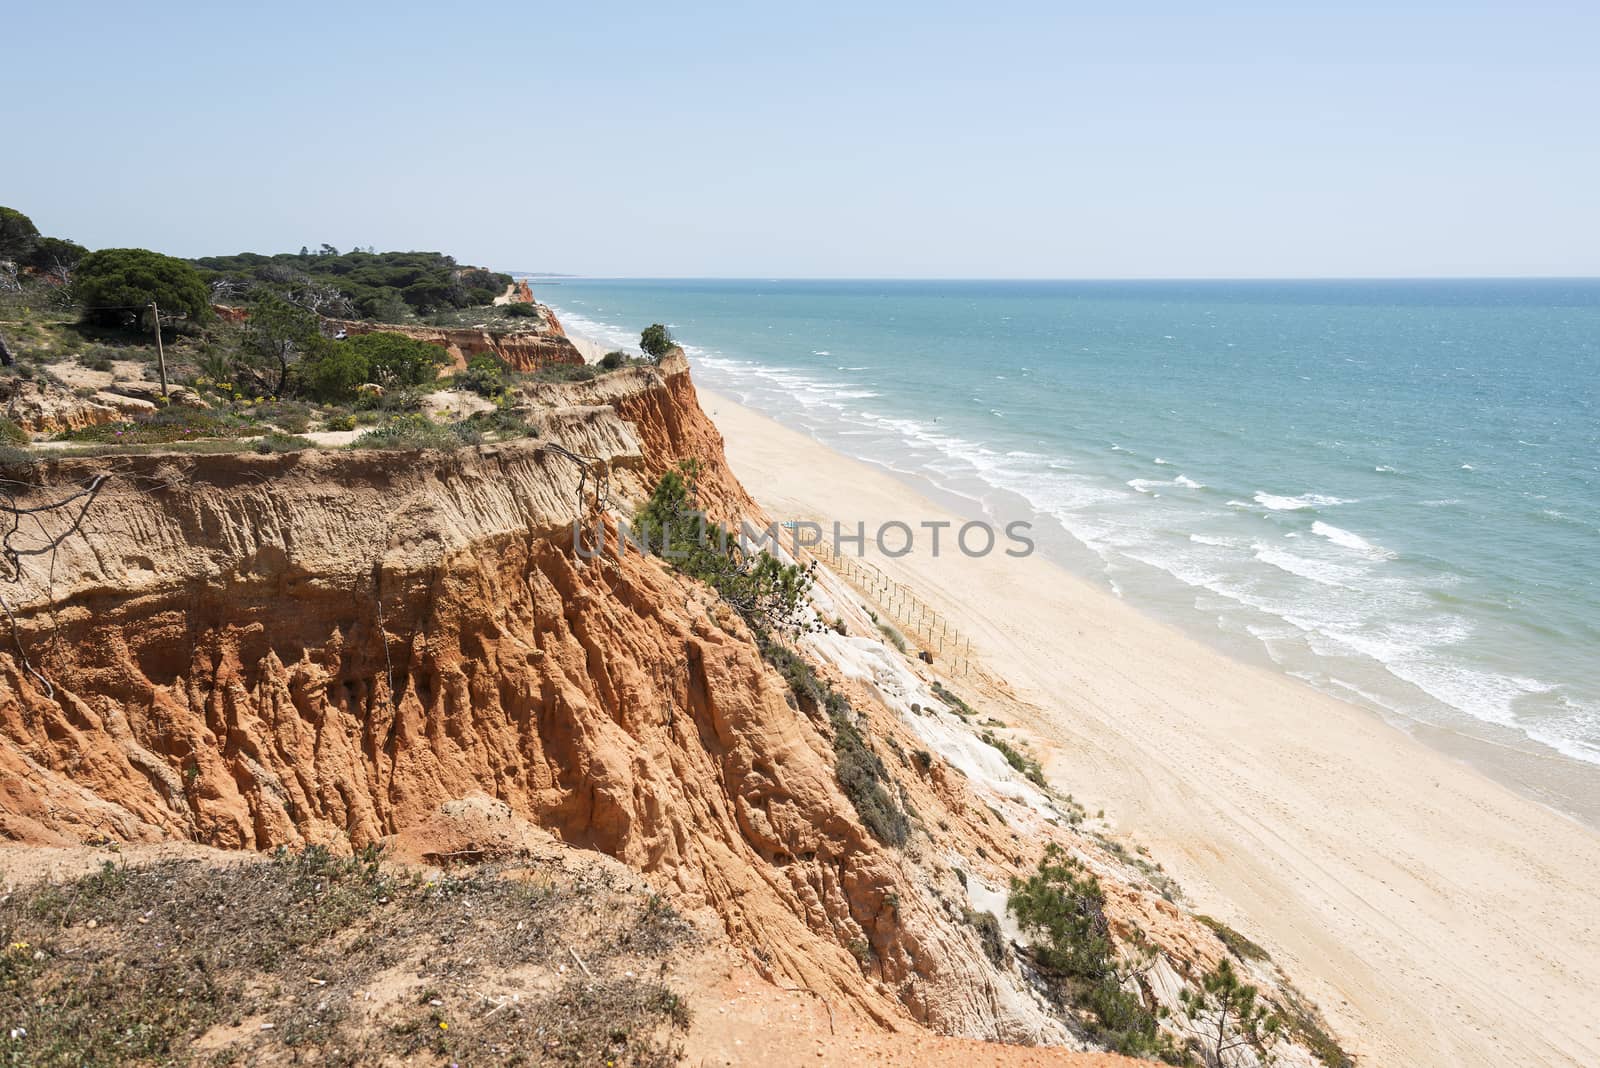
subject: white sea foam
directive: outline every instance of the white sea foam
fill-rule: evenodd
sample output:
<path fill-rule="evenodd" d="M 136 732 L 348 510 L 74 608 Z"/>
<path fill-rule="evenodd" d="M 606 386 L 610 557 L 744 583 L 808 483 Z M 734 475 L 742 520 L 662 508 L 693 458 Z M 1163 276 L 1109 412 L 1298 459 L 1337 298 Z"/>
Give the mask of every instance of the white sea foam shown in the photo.
<path fill-rule="evenodd" d="M 1258 544 L 1254 547 L 1253 558 L 1287 573 L 1325 586 L 1349 589 L 1363 577 L 1359 570 L 1289 552 L 1268 545 Z"/>
<path fill-rule="evenodd" d="M 1312 532 L 1342 547 L 1377 558 L 1392 558 L 1394 554 L 1383 548 L 1352 532 L 1319 520 L 1312 523 Z"/>
<path fill-rule="evenodd" d="M 1328 495 L 1309 493 L 1293 497 L 1287 497 L 1259 491 L 1252 496 L 1255 503 L 1274 511 L 1292 511 L 1336 506 L 1345 504 L 1358 503 L 1354 500 Z"/>
<path fill-rule="evenodd" d="M 1126 481 L 1125 485 L 1141 493 L 1154 493 L 1158 487 L 1177 487 L 1191 489 L 1200 489 L 1205 487 L 1201 484 L 1181 474 L 1169 481 L 1137 478 Z"/>
<path fill-rule="evenodd" d="M 1379 464 L 1374 469 L 1375 473 L 1396 473 L 1397 469 L 1392 466 Z"/>

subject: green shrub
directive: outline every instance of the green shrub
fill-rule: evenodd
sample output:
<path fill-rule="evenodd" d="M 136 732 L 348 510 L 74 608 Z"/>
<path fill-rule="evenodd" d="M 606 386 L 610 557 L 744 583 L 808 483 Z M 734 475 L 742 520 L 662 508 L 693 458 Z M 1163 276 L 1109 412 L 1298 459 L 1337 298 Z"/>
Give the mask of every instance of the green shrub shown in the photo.
<path fill-rule="evenodd" d="M 1157 1016 L 1140 998 L 1123 989 L 1104 906 L 1104 895 L 1096 877 L 1054 843 L 1048 845 L 1035 873 L 1026 879 L 1012 877 L 1007 909 L 1034 940 L 1030 948 L 1035 963 L 1048 978 L 1058 999 L 1088 1014 L 1090 1036 L 1105 1048 L 1134 1056 L 1157 1056 L 1172 1063 L 1183 1063 L 1182 1055 L 1159 1029 Z"/>
<path fill-rule="evenodd" d="M 755 629 L 795 630 L 802 625 L 813 571 L 796 565 L 784 565 L 764 549 L 753 554 L 746 553 L 733 533 L 694 514 L 691 486 L 679 472 L 667 472 L 659 482 L 649 502 L 635 515 L 634 532 L 654 553 L 670 557 L 678 570 L 707 583 Z M 685 473 L 695 475 L 692 467 Z"/>
<path fill-rule="evenodd" d="M 347 339 L 322 343 L 298 365 L 296 372 L 300 390 L 326 403 L 346 402 L 356 397 L 359 386 L 370 382 L 383 386 L 388 394 L 433 383 L 447 358 L 443 348 L 397 334 L 380 332 L 353 336 Z"/>
<path fill-rule="evenodd" d="M 880 622 L 877 628 L 883 636 L 892 643 L 900 653 L 905 654 L 909 651 L 904 636 L 895 628 L 888 623 Z"/>
<path fill-rule="evenodd" d="M 626 365 L 629 360 L 627 353 L 619 350 L 614 350 L 606 353 L 597 363 L 602 370 L 609 371 L 617 370 Z"/>
<path fill-rule="evenodd" d="M 537 306 L 530 303 L 516 302 L 500 306 L 500 310 L 507 316 L 519 318 L 537 317 L 539 313 Z"/>
<path fill-rule="evenodd" d="M 265 454 L 292 452 L 315 448 L 315 443 L 306 438 L 274 431 L 255 441 L 252 447 L 255 452 Z"/>
<path fill-rule="evenodd" d="M 323 422 L 323 429 L 330 431 L 347 431 L 354 430 L 357 425 L 355 415 L 348 413 L 328 416 Z"/>
<path fill-rule="evenodd" d="M 173 407 L 164 409 L 136 420 L 101 424 L 69 431 L 58 436 L 56 440 L 124 445 L 166 444 L 205 439 L 228 439 L 261 435 L 263 430 L 224 420 L 213 413 Z"/>
<path fill-rule="evenodd" d="M 7 417 L 0 417 L 0 443 L 11 445 L 26 445 L 32 440 L 29 433 L 13 420 Z"/>
<path fill-rule="evenodd" d="M 976 930 L 986 957 L 997 966 L 1004 964 L 1006 957 L 1006 947 L 1004 937 L 997 917 L 992 912 L 975 910 L 968 908 L 963 911 L 963 920 Z"/>
<path fill-rule="evenodd" d="M 367 380 L 387 387 L 428 385 L 436 380 L 439 368 L 449 361 L 442 347 L 394 333 L 375 332 L 353 336 L 340 343 L 354 352 L 362 359 L 367 370 Z"/>
<path fill-rule="evenodd" d="M 1048 787 L 1047 782 L 1037 759 L 1020 751 L 1003 739 L 999 738 L 987 730 L 980 735 L 983 741 L 1001 753 L 1008 765 L 1039 787 Z"/>
<path fill-rule="evenodd" d="M 485 434 L 494 434 L 502 439 L 509 439 L 538 436 L 537 428 L 529 424 L 523 411 L 511 408 L 498 407 L 493 411 L 475 413 L 464 421 L 471 428 Z"/>
<path fill-rule="evenodd" d="M 589 381 L 597 377 L 600 372 L 596 366 L 585 364 L 548 364 L 532 373 L 529 377 L 533 382 L 578 382 Z"/>
<path fill-rule="evenodd" d="M 310 406 L 302 402 L 292 401 L 275 401 L 256 406 L 251 413 L 252 417 L 258 421 L 271 424 L 288 434 L 302 434 L 308 429 L 312 412 Z"/>
<path fill-rule="evenodd" d="M 882 762 L 869 748 L 865 738 L 853 722 L 854 713 L 846 698 L 817 676 L 799 654 L 763 633 L 757 633 L 758 645 L 764 657 L 784 678 L 797 704 L 809 717 L 825 716 L 832 728 L 836 779 L 868 831 L 881 843 L 898 847 L 904 845 L 909 836 L 908 817 L 894 802 L 885 787 L 891 781 Z"/>
<path fill-rule="evenodd" d="M 367 366 L 358 353 L 340 343 L 336 342 L 325 347 L 317 356 L 303 360 L 297 371 L 302 390 L 317 399 L 326 402 L 337 402 L 347 400 L 354 396 L 358 387 L 369 380 Z"/>
<path fill-rule="evenodd" d="M 957 715 L 965 719 L 970 719 L 977 715 L 974 709 L 958 696 L 951 691 L 938 680 L 934 680 L 932 684 L 932 692 Z"/>
<path fill-rule="evenodd" d="M 1224 923 L 1207 915 L 1197 915 L 1197 919 L 1211 929 L 1233 955 L 1242 961 L 1264 961 L 1270 959 L 1266 950 Z"/>
<path fill-rule="evenodd" d="M 1185 989 L 1179 995 L 1190 1018 L 1205 1023 L 1198 1031 L 1198 1043 L 1206 1064 L 1233 1064 L 1238 1051 L 1245 1047 L 1255 1051 L 1257 1063 L 1271 1063 L 1270 1048 L 1278 1039 L 1283 1022 L 1267 1005 L 1257 1000 L 1258 989 L 1242 981 L 1235 971 L 1232 962 L 1224 957 L 1213 970 L 1203 976 L 1198 989 Z"/>
<path fill-rule="evenodd" d="M 359 449 L 389 449 L 406 450 L 429 449 L 450 449 L 481 443 L 481 433 L 463 423 L 447 427 L 434 423 L 421 413 L 396 416 L 381 427 L 362 433 L 349 447 Z"/>
<path fill-rule="evenodd" d="M 506 369 L 504 364 L 494 356 L 486 355 L 477 355 L 469 360 L 465 369 L 455 375 L 454 383 L 457 388 L 464 389 L 482 396 L 492 398 L 502 393 L 506 387 Z"/>
<path fill-rule="evenodd" d="M 26 448 L 8 444 L 0 444 L 0 468 L 37 463 L 40 459 L 39 454 Z"/>

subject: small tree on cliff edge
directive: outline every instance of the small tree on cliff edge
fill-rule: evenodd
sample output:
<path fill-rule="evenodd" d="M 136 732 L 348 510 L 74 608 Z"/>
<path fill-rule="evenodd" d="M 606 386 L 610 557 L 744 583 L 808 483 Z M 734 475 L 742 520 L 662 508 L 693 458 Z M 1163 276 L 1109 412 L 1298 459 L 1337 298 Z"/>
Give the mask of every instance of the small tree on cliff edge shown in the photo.
<path fill-rule="evenodd" d="M 665 325 L 657 323 L 646 328 L 641 335 L 641 349 L 649 356 L 652 361 L 658 364 L 676 347 L 676 343 Z"/>

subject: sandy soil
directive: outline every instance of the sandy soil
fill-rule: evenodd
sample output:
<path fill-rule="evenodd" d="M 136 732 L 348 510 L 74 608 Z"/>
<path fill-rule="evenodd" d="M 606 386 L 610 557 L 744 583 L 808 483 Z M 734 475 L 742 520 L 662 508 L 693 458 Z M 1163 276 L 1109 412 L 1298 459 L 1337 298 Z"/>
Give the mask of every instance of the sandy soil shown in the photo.
<path fill-rule="evenodd" d="M 728 948 L 719 947 L 698 955 L 678 970 L 675 985 L 686 987 L 694 1023 L 685 1044 L 686 1063 L 694 1066 L 749 1065 L 817 1065 L 826 1068 L 856 1068 L 867 1065 L 900 1068 L 1047 1068 L 1131 1068 L 1148 1063 L 1112 1054 L 1070 1053 L 1055 1047 L 1026 1047 L 935 1035 L 917 1027 L 891 1033 L 805 991 L 776 986 L 762 978 L 746 957 Z"/>
<path fill-rule="evenodd" d="M 1180 879 L 1193 903 L 1261 941 L 1324 1009 L 1341 1039 L 1369 1065 L 1600 1065 L 1600 836 L 1402 734 L 1365 710 L 1333 700 L 1288 677 L 1231 660 L 1038 557 L 928 555 L 925 538 L 913 554 L 891 561 L 869 550 L 869 559 L 960 625 L 990 681 L 978 686 L 1033 733 L 1052 779 L 1141 841 Z M 701 403 L 724 433 L 734 472 L 775 518 L 857 521 L 956 519 L 900 481 L 703 390 Z"/>
<path fill-rule="evenodd" d="M 592 364 L 597 363 L 607 352 L 611 351 L 611 347 L 585 338 L 573 337 L 569 335 L 569 339 L 577 349 L 586 362 Z"/>

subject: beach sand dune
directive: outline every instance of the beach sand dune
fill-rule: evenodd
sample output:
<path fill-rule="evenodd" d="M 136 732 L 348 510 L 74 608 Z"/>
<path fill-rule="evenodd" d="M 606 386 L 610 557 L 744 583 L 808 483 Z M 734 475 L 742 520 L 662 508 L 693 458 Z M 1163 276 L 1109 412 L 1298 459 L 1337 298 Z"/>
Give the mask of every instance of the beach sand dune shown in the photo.
<path fill-rule="evenodd" d="M 1179 879 L 1192 903 L 1261 941 L 1320 1005 L 1346 1043 L 1368 1065 L 1600 1065 L 1600 836 L 1395 730 L 1366 710 L 1339 702 L 1285 676 L 1230 659 L 1040 558 L 929 556 L 925 542 L 901 560 L 868 557 L 970 634 L 982 677 L 962 680 L 1033 734 L 1052 779 L 1094 811 L 1099 808 Z M 774 518 L 858 521 L 956 519 L 902 482 L 719 396 L 701 390 L 702 404 L 723 432 L 734 472 Z"/>

